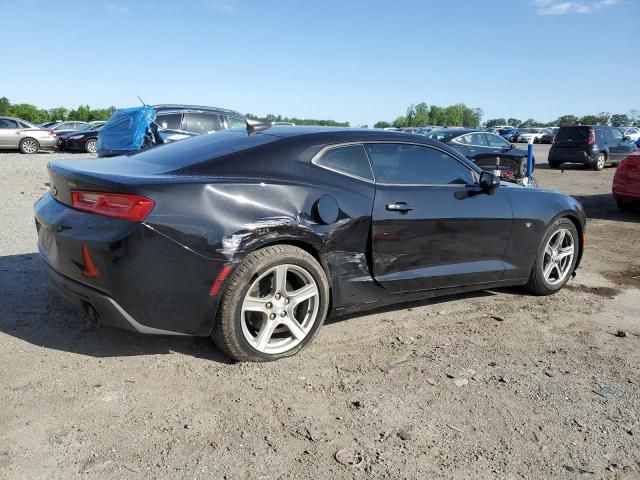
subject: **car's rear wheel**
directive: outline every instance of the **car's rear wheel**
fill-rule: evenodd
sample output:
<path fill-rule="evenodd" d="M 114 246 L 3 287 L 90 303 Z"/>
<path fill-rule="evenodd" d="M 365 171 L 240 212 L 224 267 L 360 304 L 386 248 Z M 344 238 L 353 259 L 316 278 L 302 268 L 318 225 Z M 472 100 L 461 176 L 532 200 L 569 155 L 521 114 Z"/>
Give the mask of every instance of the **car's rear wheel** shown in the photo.
<path fill-rule="evenodd" d="M 550 168 L 555 169 L 559 168 L 561 164 L 560 162 L 554 161 L 549 160 L 548 163 L 550 167 Z"/>
<path fill-rule="evenodd" d="M 35 139 L 31 138 L 25 138 L 20 141 L 19 145 L 19 149 L 22 154 L 33 154 L 37 153 L 40 147 L 39 143 Z"/>
<path fill-rule="evenodd" d="M 554 222 L 548 229 L 541 243 L 527 286 L 530 291 L 538 295 L 547 295 L 557 292 L 566 284 L 575 268 L 580 248 L 578 232 L 572 221 L 566 218 L 561 218 Z"/>
<path fill-rule="evenodd" d="M 228 278 L 211 338 L 222 352 L 237 361 L 270 361 L 293 355 L 310 342 L 324 321 L 328 307 L 329 288 L 325 273 L 313 256 L 301 249 L 290 245 L 274 245 L 250 253 Z"/>
<path fill-rule="evenodd" d="M 606 156 L 604 153 L 600 152 L 595 157 L 592 161 L 592 168 L 597 171 L 601 170 L 605 167 L 606 161 Z"/>
<path fill-rule="evenodd" d="M 84 150 L 88 153 L 96 153 L 97 149 L 97 140 L 95 139 L 90 139 L 85 142 Z"/>

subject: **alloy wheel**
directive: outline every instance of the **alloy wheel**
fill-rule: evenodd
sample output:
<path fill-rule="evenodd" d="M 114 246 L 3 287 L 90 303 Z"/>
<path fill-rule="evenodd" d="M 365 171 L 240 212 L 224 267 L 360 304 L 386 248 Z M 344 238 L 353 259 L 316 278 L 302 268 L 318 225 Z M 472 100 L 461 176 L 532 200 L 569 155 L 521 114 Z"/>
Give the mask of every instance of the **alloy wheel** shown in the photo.
<path fill-rule="evenodd" d="M 605 164 L 605 158 L 604 154 L 600 153 L 597 157 L 596 159 L 597 165 L 597 167 L 600 171 L 600 169 L 604 168 Z"/>
<path fill-rule="evenodd" d="M 241 325 L 243 334 L 248 343 L 259 352 L 272 355 L 285 352 L 295 347 L 306 338 L 316 322 L 320 303 L 319 290 L 314 277 L 305 269 L 297 265 L 289 264 L 282 264 L 269 269 L 258 277 L 250 286 L 243 300 L 241 311 Z"/>
<path fill-rule="evenodd" d="M 94 140 L 89 140 L 86 145 L 86 149 L 88 153 L 96 153 L 97 150 L 96 145 L 96 141 Z"/>
<path fill-rule="evenodd" d="M 30 154 L 36 153 L 38 149 L 38 146 L 35 140 L 27 139 L 22 142 L 22 149 L 25 153 Z"/>
<path fill-rule="evenodd" d="M 556 231 L 549 239 L 545 248 L 543 264 L 543 275 L 546 282 L 550 285 L 556 285 L 564 281 L 570 271 L 573 262 L 573 258 L 575 250 L 575 243 L 573 235 L 568 229 L 563 228 Z"/>

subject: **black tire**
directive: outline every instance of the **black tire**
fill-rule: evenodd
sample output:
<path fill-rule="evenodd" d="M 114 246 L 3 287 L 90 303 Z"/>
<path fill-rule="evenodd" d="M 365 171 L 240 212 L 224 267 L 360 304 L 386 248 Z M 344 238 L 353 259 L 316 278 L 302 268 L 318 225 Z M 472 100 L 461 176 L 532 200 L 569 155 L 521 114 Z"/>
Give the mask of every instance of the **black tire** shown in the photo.
<path fill-rule="evenodd" d="M 563 217 L 555 221 L 547 230 L 539 247 L 530 276 L 529 281 L 525 287 L 532 293 L 536 295 L 549 295 L 555 293 L 564 287 L 573 273 L 578 258 L 580 253 L 580 245 L 578 232 L 573 222 L 567 218 Z M 553 285 L 548 282 L 544 276 L 543 270 L 545 250 L 550 239 L 561 229 L 569 231 L 573 238 L 574 251 L 570 267 L 565 277 L 560 283 Z"/>
<path fill-rule="evenodd" d="M 93 138 L 89 138 L 85 143 L 84 147 L 84 151 L 87 153 L 96 153 L 97 139 Z"/>
<path fill-rule="evenodd" d="M 40 148 L 39 142 L 32 138 L 28 137 L 22 139 L 19 144 L 19 149 L 20 153 L 25 154 L 34 154 L 38 152 Z"/>
<path fill-rule="evenodd" d="M 632 210 L 634 205 L 633 204 L 633 203 L 628 200 L 622 199 L 616 199 L 616 201 L 618 208 L 621 212 L 628 212 Z"/>
<path fill-rule="evenodd" d="M 329 287 L 325 272 L 312 255 L 301 249 L 290 245 L 274 245 L 257 250 L 249 254 L 234 270 L 227 280 L 218 311 L 218 315 L 211 336 L 213 341 L 219 350 L 236 361 L 248 361 L 261 362 L 272 361 L 294 355 L 310 342 L 324 322 L 327 313 L 329 301 Z M 242 327 L 242 304 L 253 283 L 262 274 L 279 265 L 285 264 L 294 265 L 303 269 L 312 276 L 317 286 L 319 303 L 317 313 L 313 325 L 309 330 L 305 338 L 292 348 L 282 353 L 270 354 L 259 351 L 248 342 L 244 335 Z"/>
<path fill-rule="evenodd" d="M 591 168 L 594 170 L 599 171 L 603 169 L 606 163 L 607 159 L 606 153 L 600 152 L 593 159 L 591 163 Z"/>
<path fill-rule="evenodd" d="M 519 160 L 518 170 L 517 174 L 521 177 L 522 177 L 526 176 L 527 170 L 527 157 L 523 157 Z"/>

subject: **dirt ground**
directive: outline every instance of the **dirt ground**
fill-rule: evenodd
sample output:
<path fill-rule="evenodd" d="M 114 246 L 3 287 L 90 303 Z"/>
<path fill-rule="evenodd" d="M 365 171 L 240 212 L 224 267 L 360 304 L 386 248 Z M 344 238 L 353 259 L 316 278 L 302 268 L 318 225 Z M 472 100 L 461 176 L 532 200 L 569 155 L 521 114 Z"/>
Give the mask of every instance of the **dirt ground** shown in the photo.
<path fill-rule="evenodd" d="M 553 171 L 540 164 L 536 175 L 542 187 L 554 188 L 577 197 L 588 209 L 588 246 L 581 270 L 563 291 L 551 297 L 533 297 L 514 289 L 484 292 L 415 303 L 327 322 L 314 342 L 296 357 L 268 364 L 232 364 L 217 353 L 209 339 L 146 336 L 105 328 L 82 332 L 80 315 L 51 293 L 37 255 L 32 205 L 46 189 L 46 162 L 60 154 L 0 155 L 0 477 L 26 479 L 111 479 L 134 478 L 181 479 L 496 479 L 640 479 L 640 213 L 619 214 L 610 194 L 614 167 L 597 173 L 576 167 Z M 536 157 L 544 163 L 548 147 L 536 146 Z"/>

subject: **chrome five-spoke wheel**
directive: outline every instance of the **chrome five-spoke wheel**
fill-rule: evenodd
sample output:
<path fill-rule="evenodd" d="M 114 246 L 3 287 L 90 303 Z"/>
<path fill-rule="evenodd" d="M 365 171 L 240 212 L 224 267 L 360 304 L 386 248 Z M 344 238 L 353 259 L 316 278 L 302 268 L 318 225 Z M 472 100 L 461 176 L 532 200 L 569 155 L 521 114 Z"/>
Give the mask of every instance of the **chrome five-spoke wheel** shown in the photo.
<path fill-rule="evenodd" d="M 326 275 L 320 263 L 309 253 L 293 245 L 275 245 L 262 248 L 249 254 L 235 267 L 226 282 L 211 337 L 219 349 L 233 359 L 241 361 L 270 361 L 295 354 L 311 341 L 323 323 L 328 310 L 330 290 Z"/>
<path fill-rule="evenodd" d="M 267 354 L 276 354 L 288 351 L 304 340 L 315 323 L 319 305 L 319 292 L 318 287 L 312 275 L 302 267 L 291 264 L 282 264 L 267 270 L 253 282 L 244 298 L 241 311 L 242 331 L 247 342 L 259 352 Z"/>
<path fill-rule="evenodd" d="M 570 274 L 575 250 L 575 243 L 572 232 L 564 228 L 556 231 L 549 239 L 545 248 L 543 264 L 543 274 L 546 281 L 549 285 L 556 285 L 560 283 Z"/>

